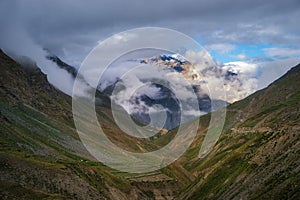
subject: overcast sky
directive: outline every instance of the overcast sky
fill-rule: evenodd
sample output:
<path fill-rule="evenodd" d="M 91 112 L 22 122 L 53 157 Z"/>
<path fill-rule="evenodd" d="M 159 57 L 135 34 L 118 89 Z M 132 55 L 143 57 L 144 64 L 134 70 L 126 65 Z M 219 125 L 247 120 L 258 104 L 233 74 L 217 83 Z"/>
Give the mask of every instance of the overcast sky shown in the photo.
<path fill-rule="evenodd" d="M 73 66 L 78 67 L 89 51 L 100 41 L 116 33 L 133 28 L 148 26 L 155 26 L 169 28 L 182 32 L 192 37 L 209 50 L 215 60 L 223 63 L 234 62 L 253 64 L 257 65 L 257 77 L 259 81 L 258 89 L 265 86 L 288 70 L 292 66 L 300 62 L 300 30 L 299 26 L 300 12 L 300 0 L 272 0 L 268 1 L 250 0 L 246 1 L 238 0 L 216 0 L 212 1 L 196 0 L 153 0 L 149 1 L 139 0 L 124 1 L 120 0 L 81 1 L 77 0 L 25 0 L 1 0 L 0 5 L 0 23 L 1 29 L 0 46 L 4 51 L 26 55 L 36 60 L 43 55 L 43 48 L 46 48 Z"/>

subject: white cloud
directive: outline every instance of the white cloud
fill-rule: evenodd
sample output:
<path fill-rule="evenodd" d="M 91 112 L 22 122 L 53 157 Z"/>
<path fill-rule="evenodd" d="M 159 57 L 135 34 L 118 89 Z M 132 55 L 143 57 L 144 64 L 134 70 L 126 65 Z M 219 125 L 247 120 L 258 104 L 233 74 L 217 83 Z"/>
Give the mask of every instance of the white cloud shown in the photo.
<path fill-rule="evenodd" d="M 220 43 L 218 44 L 212 44 L 205 46 L 207 50 L 212 51 L 217 51 L 221 53 L 221 54 L 225 54 L 229 53 L 235 49 L 236 47 L 236 46 L 232 44 Z"/>
<path fill-rule="evenodd" d="M 261 66 L 261 74 L 258 79 L 258 88 L 256 89 L 261 89 L 268 86 L 271 83 L 275 80 L 277 79 L 287 72 L 290 68 L 295 66 L 300 63 L 300 58 L 288 58 L 290 59 L 279 60 L 270 62 L 262 63 Z"/>
<path fill-rule="evenodd" d="M 300 57 L 300 48 L 279 48 L 275 47 L 273 48 L 267 48 L 263 49 L 264 51 L 268 56 L 280 58 L 287 58 L 296 57 Z"/>
<path fill-rule="evenodd" d="M 202 69 L 208 66 L 212 66 L 214 65 L 213 60 L 211 56 L 207 51 L 203 50 L 197 52 L 190 50 L 186 51 L 186 52 L 184 56 L 188 61 L 192 63 L 196 63 L 198 67 L 198 68 Z"/>
<path fill-rule="evenodd" d="M 230 70 L 235 73 L 242 75 L 252 76 L 252 77 L 256 75 L 257 74 L 258 66 L 257 64 L 244 62 L 240 61 L 235 61 L 237 62 L 232 62 L 224 63 L 223 69 L 224 68 Z"/>
<path fill-rule="evenodd" d="M 65 70 L 60 68 L 53 62 L 45 58 L 48 54 L 41 46 L 35 43 L 25 30 L 12 24 L 9 28 L 3 29 L 1 33 L 4 37 L 9 38 L 9 40 L 4 40 L 0 41 L 1 48 L 8 54 L 12 57 L 15 57 L 16 61 L 18 56 L 24 56 L 28 57 L 33 60 L 42 71 L 47 77 L 48 81 L 60 90 L 67 94 L 72 95 L 73 81 L 74 83 L 72 76 Z"/>
<path fill-rule="evenodd" d="M 257 83 L 258 85 L 257 76 L 259 67 L 257 64 L 238 61 L 239 62 L 233 62 L 225 63 L 223 67 L 226 71 L 230 71 L 236 73 L 237 75 L 229 80 L 225 80 L 224 82 L 226 90 L 227 100 L 230 102 L 234 102 L 242 99 L 249 95 L 257 90 Z"/>
<path fill-rule="evenodd" d="M 191 51 L 187 51 L 185 57 L 191 62 L 196 64 L 195 68 L 198 72 L 200 74 L 200 78 L 198 84 L 200 84 L 202 90 L 207 94 L 213 99 L 221 99 L 229 102 L 233 102 L 244 98 L 257 90 L 257 76 L 259 67 L 258 64 L 239 61 L 226 63 L 223 65 L 217 65 L 211 61 L 211 57 L 207 55 L 205 51 L 197 52 Z M 229 72 L 236 73 L 236 75 L 228 75 Z"/>
<path fill-rule="evenodd" d="M 243 54 L 239 54 L 232 57 L 239 59 L 240 60 L 246 60 L 248 58 L 247 55 Z"/>
<path fill-rule="evenodd" d="M 136 36 L 134 34 L 130 34 L 125 32 L 123 33 L 119 33 L 115 35 L 113 35 L 109 41 L 110 42 L 106 45 L 115 45 L 117 44 L 126 42 L 130 40 Z M 97 42 L 99 43 L 103 42 L 101 41 L 101 40 Z"/>

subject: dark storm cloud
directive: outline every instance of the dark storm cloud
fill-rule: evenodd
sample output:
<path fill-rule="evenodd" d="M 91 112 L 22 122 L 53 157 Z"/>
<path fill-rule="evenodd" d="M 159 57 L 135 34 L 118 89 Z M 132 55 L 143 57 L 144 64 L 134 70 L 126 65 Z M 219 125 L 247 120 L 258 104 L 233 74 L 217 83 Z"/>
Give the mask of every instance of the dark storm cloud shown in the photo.
<path fill-rule="evenodd" d="M 82 1 L 76 0 L 25 0 L 1 0 L 0 5 L 0 48 L 7 52 L 28 56 L 37 62 L 48 76 L 49 81 L 61 89 L 67 85 L 69 86 L 62 90 L 69 92 L 73 82 L 68 75 L 60 72 L 61 76 L 57 76 L 58 68 L 45 59 L 46 52 L 42 49 L 46 48 L 70 64 L 78 67 L 87 54 L 99 41 L 121 31 L 144 26 L 157 26 L 175 29 L 201 41 L 206 47 L 227 53 L 234 49 L 236 45 L 243 44 L 250 45 L 269 44 L 272 48 L 262 50 L 271 58 L 264 57 L 265 60 L 285 56 L 286 58 L 299 56 L 300 42 L 300 29 L 298 25 L 300 0 L 277 0 L 269 1 L 249 0 L 245 1 L 239 0 L 217 0 L 213 1 L 201 0 L 154 0 L 150 1 L 140 0 L 133 0 L 129 1 L 121 0 Z M 247 57 L 246 55 L 240 54 L 235 57 Z M 267 82 L 275 80 L 271 77 Z"/>
<path fill-rule="evenodd" d="M 203 37 L 207 43 L 219 43 L 223 42 L 244 43 L 252 44 L 255 43 L 268 43 L 284 45 L 294 45 L 300 43 L 300 31 L 296 19 L 300 18 L 299 10 L 300 6 L 300 2 L 296 0 L 255 1 L 225 0 L 210 1 L 188 0 L 182 1 L 164 0 L 144 1 L 138 0 L 126 1 L 122 0 L 114 1 L 110 0 L 94 1 L 54 0 L 48 1 L 29 0 L 25 1 L 3 1 L 1 4 L 1 27 L 8 26 L 9 23 L 17 23 L 22 26 L 33 40 L 42 46 L 46 47 L 57 53 L 67 57 L 65 54 L 81 54 L 90 49 L 99 39 L 103 39 L 114 33 L 128 29 L 143 26 L 161 26 L 175 29 L 183 32 L 195 38 Z M 0 38 L 7 40 L 8 38 Z"/>

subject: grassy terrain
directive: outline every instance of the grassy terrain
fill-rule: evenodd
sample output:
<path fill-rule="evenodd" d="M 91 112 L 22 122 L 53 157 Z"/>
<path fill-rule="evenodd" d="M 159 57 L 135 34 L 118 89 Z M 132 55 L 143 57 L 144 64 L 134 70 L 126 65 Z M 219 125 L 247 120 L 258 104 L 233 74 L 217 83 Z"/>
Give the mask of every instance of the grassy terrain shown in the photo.
<path fill-rule="evenodd" d="M 297 199 L 299 196 L 300 178 L 299 174 L 300 148 L 300 97 L 300 65 L 291 70 L 282 78 L 272 84 L 267 88 L 256 93 L 243 100 L 230 105 L 227 109 L 227 118 L 223 132 L 218 142 L 211 153 L 203 159 L 197 158 L 197 153 L 202 142 L 201 137 L 197 137 L 190 149 L 186 152 L 185 156 L 178 161 L 188 171 L 195 176 L 195 180 L 184 188 L 179 195 L 179 199 L 237 199 L 241 198 L 250 199 Z M 202 136 L 201 129 L 198 134 Z"/>
<path fill-rule="evenodd" d="M 129 199 L 133 196 L 146 199 L 154 194 L 150 191 L 163 186 L 167 191 L 169 186 L 174 189 L 169 189 L 170 194 L 180 186 L 176 181 L 169 181 L 158 186 L 158 183 L 163 182 L 159 179 L 161 172 L 156 173 L 157 178 L 149 182 L 145 178 L 142 185 L 138 185 L 139 181 L 135 179 L 135 174 L 124 173 L 111 169 L 96 161 L 83 146 L 74 127 L 71 110 L 71 98 L 58 91 L 48 83 L 46 76 L 42 74 L 38 68 L 23 68 L 0 51 L 1 74 L 0 79 L 0 125 L 0 182 L 1 186 L 0 199 L 20 198 L 21 196 L 26 199 L 68 199 L 72 198 L 85 199 Z M 130 151 L 143 151 L 157 148 L 157 145 L 151 143 L 147 140 L 138 140 L 121 132 L 114 123 L 111 116 L 110 110 L 104 107 L 98 107 L 97 111 L 99 120 L 105 132 L 114 143 Z M 162 190 L 161 195 L 169 195 Z"/>
<path fill-rule="evenodd" d="M 71 109 L 71 98 L 57 90 L 49 84 L 46 77 L 36 68 L 24 69 L 0 51 L 0 65 L 1 69 L 0 84 L 0 192 L 0 199 L 17 199 L 21 197 L 26 199 L 181 199 L 297 199 L 300 195 L 299 157 L 300 153 L 299 135 L 300 129 L 300 66 L 295 67 L 284 76 L 266 88 L 251 95 L 245 99 L 228 106 L 226 119 L 222 134 L 212 151 L 206 157 L 199 159 L 198 154 L 210 121 L 210 114 L 201 117 L 198 132 L 192 144 L 182 157 L 172 164 L 158 171 L 142 174 L 128 174 L 110 168 L 96 161 L 87 151 L 81 142 L 73 124 Z M 151 141 L 143 139 L 137 139 L 122 132 L 117 126 L 114 121 L 109 107 L 97 106 L 97 116 L 105 132 L 111 141 L 124 149 L 134 152 L 143 152 L 155 150 L 169 143 L 176 136 L 177 129 L 172 130 L 168 133 Z M 188 123 L 184 126 L 189 127 Z"/>

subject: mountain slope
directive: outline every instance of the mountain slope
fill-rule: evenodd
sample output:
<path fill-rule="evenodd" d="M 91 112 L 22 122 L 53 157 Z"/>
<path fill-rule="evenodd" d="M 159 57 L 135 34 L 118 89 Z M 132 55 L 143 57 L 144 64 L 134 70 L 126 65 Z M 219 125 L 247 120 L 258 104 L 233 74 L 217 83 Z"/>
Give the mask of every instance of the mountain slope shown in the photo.
<path fill-rule="evenodd" d="M 203 132 L 200 130 L 197 138 L 192 145 L 183 158 L 178 162 L 194 175 L 195 181 L 183 190 L 179 199 L 297 199 L 300 194 L 300 133 L 300 65 L 297 65 L 286 74 L 266 88 L 251 95 L 245 99 L 228 106 L 225 128 L 217 144 L 213 150 L 206 158 L 202 159 L 197 158 L 197 152 L 199 151 L 201 142 L 203 138 Z"/>
<path fill-rule="evenodd" d="M 39 199 L 43 198 L 54 199 L 175 199 L 251 199 L 297 199 L 300 191 L 299 173 L 300 165 L 300 140 L 299 136 L 300 128 L 300 65 L 293 68 L 285 75 L 266 88 L 251 95 L 245 99 L 228 106 L 226 123 L 222 134 L 217 144 L 209 155 L 201 160 L 197 157 L 210 118 L 209 114 L 201 117 L 198 133 L 193 143 L 186 153 L 177 161 L 164 169 L 152 173 L 136 175 L 118 172 L 94 161 L 92 156 L 86 151 L 79 139 L 73 124 L 71 109 L 71 98 L 57 90 L 48 83 L 46 76 L 42 74 L 38 68 L 23 68 L 0 51 L 0 134 L 0 199 L 10 198 Z M 98 117 L 110 139 L 123 148 L 132 151 L 140 152 L 156 149 L 166 144 L 176 133 L 176 129 L 152 141 L 135 139 L 125 134 L 116 127 L 109 107 L 97 106 Z"/>
<path fill-rule="evenodd" d="M 165 187 L 166 191 L 174 190 L 178 190 L 179 184 L 171 181 L 157 185 L 157 181 L 139 185 L 140 181 L 133 178 L 135 175 L 121 173 L 104 166 L 100 162 L 95 162 L 93 157 L 89 154 L 79 139 L 73 123 L 71 108 L 71 98 L 58 90 L 48 83 L 46 76 L 36 67 L 24 68 L 0 51 L 0 67 L 1 71 L 0 80 L 0 181 L 1 188 L 0 193 L 0 199 L 11 199 L 23 197 L 25 199 L 39 199 L 43 198 L 58 199 L 131 199 L 147 199 L 149 195 L 153 195 L 152 191 L 157 190 L 158 187 Z M 134 140 L 116 128 L 107 108 L 98 107 L 98 113 L 105 131 L 115 143 L 131 151 L 143 151 L 156 147 L 147 141 Z M 151 176 L 163 176 L 159 172 Z M 168 196 L 163 190 L 160 194 Z"/>
<path fill-rule="evenodd" d="M 1 162 L 0 166 L 1 182 L 2 186 L 0 192 L 2 198 L 17 198 L 24 194 L 24 198 L 41 198 L 45 197 L 54 198 L 63 198 L 75 196 L 82 199 L 85 195 L 91 198 L 102 198 L 99 192 L 105 190 L 104 184 L 101 189 L 92 185 L 76 172 L 85 166 L 80 165 L 81 160 L 93 159 L 80 142 L 73 125 L 71 109 L 70 98 L 57 90 L 47 82 L 46 76 L 42 74 L 38 68 L 23 68 L 7 56 L 2 52 L 0 52 L 0 58 L 1 72 L 0 81 L 1 85 L 0 122 Z M 68 163 L 74 163 L 71 169 Z M 98 178 L 102 178 L 99 174 Z"/>
<path fill-rule="evenodd" d="M 73 78 L 75 78 L 77 74 L 77 72 L 76 68 L 73 68 L 75 67 L 69 65 L 63 61 L 58 57 L 48 51 L 49 55 L 46 58 L 52 61 L 57 64 L 58 68 L 59 66 L 60 68 L 65 70 L 72 75 Z"/>

